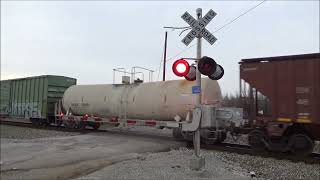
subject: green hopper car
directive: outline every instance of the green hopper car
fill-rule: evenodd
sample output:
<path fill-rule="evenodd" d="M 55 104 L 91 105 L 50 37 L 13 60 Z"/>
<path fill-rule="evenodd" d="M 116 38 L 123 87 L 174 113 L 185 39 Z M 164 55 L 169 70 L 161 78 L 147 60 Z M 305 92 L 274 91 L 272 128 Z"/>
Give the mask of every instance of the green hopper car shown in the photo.
<path fill-rule="evenodd" d="M 55 103 L 62 99 L 64 93 L 67 88 L 71 86 L 76 84 L 76 79 L 68 77 L 63 76 L 47 75 L 38 76 L 0 81 L 1 82 L 0 95 L 0 113 L 1 117 L 20 118 L 44 120 L 49 120 L 54 119 L 54 115 Z"/>

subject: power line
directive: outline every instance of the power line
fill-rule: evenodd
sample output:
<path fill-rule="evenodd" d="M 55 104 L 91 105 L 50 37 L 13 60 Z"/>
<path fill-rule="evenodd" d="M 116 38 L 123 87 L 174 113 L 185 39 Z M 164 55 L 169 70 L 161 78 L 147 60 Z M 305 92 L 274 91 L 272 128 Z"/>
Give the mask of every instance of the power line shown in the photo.
<path fill-rule="evenodd" d="M 235 18 L 224 25 L 213 32 L 214 33 L 219 31 L 229 25 L 237 20 L 241 17 L 253 10 L 268 0 L 263 0 L 263 1 L 251 8 L 246 11 Z"/>
<path fill-rule="evenodd" d="M 253 10 L 268 0 L 263 0 L 263 1 L 249 9 L 232 20 L 222 26 L 213 32 L 214 33 L 219 31 L 227 26 L 231 24 L 237 20 L 241 17 Z M 166 62 L 170 61 L 178 56 L 187 50 L 196 45 L 196 43 L 186 48 L 180 52 L 168 59 Z"/>
<path fill-rule="evenodd" d="M 195 43 L 190 46 L 186 48 L 185 49 L 178 53 L 174 56 L 173 56 L 166 61 L 167 62 L 172 60 L 187 50 L 196 45 L 196 43 Z"/>

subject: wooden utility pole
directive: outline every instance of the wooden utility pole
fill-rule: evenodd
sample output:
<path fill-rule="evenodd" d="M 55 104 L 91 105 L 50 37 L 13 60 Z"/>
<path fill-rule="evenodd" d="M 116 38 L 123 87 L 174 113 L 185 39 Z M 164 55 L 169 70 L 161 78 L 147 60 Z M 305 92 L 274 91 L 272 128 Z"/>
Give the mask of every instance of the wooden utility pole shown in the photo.
<path fill-rule="evenodd" d="M 166 59 L 167 45 L 167 30 L 165 33 L 165 39 L 164 54 L 163 69 L 163 81 L 165 81 L 165 77 L 166 67 Z"/>

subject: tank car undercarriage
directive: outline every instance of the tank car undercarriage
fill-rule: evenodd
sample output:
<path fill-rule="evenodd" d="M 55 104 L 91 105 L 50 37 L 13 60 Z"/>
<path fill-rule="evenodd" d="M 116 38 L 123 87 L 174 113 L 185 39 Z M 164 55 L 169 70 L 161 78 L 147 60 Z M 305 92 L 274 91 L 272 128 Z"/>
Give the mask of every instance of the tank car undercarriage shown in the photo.
<path fill-rule="evenodd" d="M 201 129 L 200 131 L 200 135 L 201 139 L 200 139 L 202 144 L 208 144 L 206 145 L 221 143 L 226 139 L 227 135 L 227 131 L 225 130 L 206 129 Z M 172 133 L 174 138 L 178 140 L 185 140 L 188 142 L 193 142 L 193 132 L 185 132 L 181 131 L 181 128 L 173 128 L 173 129 Z"/>

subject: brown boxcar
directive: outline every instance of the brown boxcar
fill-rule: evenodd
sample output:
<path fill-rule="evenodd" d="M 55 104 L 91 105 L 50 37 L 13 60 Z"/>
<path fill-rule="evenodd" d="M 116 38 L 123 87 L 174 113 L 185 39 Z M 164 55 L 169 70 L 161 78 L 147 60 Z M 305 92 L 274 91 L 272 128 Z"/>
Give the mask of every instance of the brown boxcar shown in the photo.
<path fill-rule="evenodd" d="M 310 153 L 313 148 L 315 140 L 320 140 L 320 53 L 307 54 L 249 59 L 243 59 L 240 63 L 240 93 L 248 111 L 248 118 L 251 125 L 254 129 L 249 135 L 249 143 L 257 149 L 267 148 L 271 150 L 290 151 L 295 153 L 304 155 Z"/>

